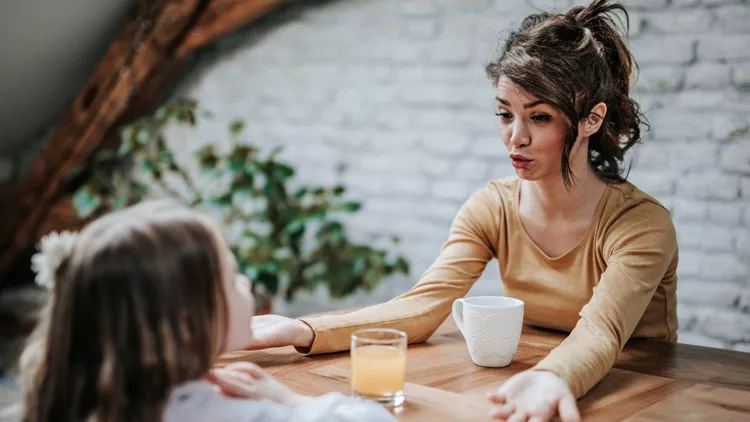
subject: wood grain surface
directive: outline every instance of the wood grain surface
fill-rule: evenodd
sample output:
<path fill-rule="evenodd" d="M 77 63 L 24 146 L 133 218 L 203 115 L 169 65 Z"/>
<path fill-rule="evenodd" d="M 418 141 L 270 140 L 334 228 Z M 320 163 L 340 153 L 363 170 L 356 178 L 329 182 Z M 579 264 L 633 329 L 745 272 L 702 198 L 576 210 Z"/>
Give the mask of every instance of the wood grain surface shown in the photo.
<path fill-rule="evenodd" d="M 750 421 L 750 354 L 746 353 L 688 345 L 636 340 L 628 344 L 610 373 L 578 403 L 585 421 L 657 421 L 678 420 Z M 512 375 L 531 367 L 563 340 L 564 334 L 528 327 L 524 328 L 519 348 L 511 364 L 504 368 L 482 368 L 472 363 L 463 337 L 450 316 L 427 342 L 408 346 L 406 387 L 406 404 L 395 414 L 398 421 L 467 421 L 488 420 L 489 404 L 486 399 L 486 393 L 497 388 Z M 333 391 L 350 394 L 349 371 L 350 358 L 348 352 L 307 357 L 301 355 L 290 347 L 250 352 L 236 352 L 223 357 L 219 365 L 242 360 L 255 362 L 294 389 L 304 394 L 319 395 Z"/>

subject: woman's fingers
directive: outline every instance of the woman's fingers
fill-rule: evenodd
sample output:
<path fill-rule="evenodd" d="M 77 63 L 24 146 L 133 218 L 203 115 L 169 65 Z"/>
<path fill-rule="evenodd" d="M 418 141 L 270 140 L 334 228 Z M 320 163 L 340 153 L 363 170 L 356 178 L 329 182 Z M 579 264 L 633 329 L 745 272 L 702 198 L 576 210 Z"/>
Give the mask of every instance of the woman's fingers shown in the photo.
<path fill-rule="evenodd" d="M 523 412 L 516 412 L 506 419 L 507 422 L 526 422 L 527 420 L 527 415 Z"/>
<path fill-rule="evenodd" d="M 561 422 L 579 422 L 581 418 L 580 415 L 575 398 L 572 394 L 566 394 L 560 401 L 558 406 L 558 410 Z"/>
<path fill-rule="evenodd" d="M 498 406 L 496 406 L 491 410 L 490 415 L 493 419 L 505 420 L 512 414 L 514 410 L 514 405 L 507 403 L 509 404 L 505 404 Z"/>
<path fill-rule="evenodd" d="M 497 391 L 499 392 L 491 392 L 487 394 L 488 399 L 491 403 L 496 404 L 503 404 L 507 401 L 507 397 L 505 393 L 501 392 Z"/>
<path fill-rule="evenodd" d="M 541 421 L 545 422 L 553 419 L 553 418 L 557 413 L 557 403 L 549 401 L 544 401 L 542 402 L 538 402 L 534 405 L 526 410 L 528 410 L 529 421 Z"/>
<path fill-rule="evenodd" d="M 218 369 L 212 369 L 206 374 L 205 379 L 206 380 L 211 383 L 215 384 L 217 379 L 215 372 Z"/>

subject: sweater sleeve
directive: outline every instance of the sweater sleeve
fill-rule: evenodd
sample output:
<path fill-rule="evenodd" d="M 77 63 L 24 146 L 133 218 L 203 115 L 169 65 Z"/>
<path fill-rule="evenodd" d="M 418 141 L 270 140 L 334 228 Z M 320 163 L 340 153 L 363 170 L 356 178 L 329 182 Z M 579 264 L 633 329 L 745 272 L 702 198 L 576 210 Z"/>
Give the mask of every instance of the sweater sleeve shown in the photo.
<path fill-rule="evenodd" d="M 491 185 L 475 193 L 460 209 L 451 226 L 448 239 L 443 245 L 438 257 L 411 290 L 387 302 L 342 315 L 332 315 L 301 319 L 313 328 L 315 336 L 312 346 L 306 349 L 298 348 L 299 353 L 316 354 L 349 350 L 351 334 L 358 329 L 375 327 L 399 329 L 407 333 L 409 344 L 427 340 L 451 312 L 453 300 L 465 295 L 483 272 L 487 264 L 495 255 L 502 209 L 497 188 Z"/>
<path fill-rule="evenodd" d="M 592 299 L 581 309 L 579 321 L 568 337 L 546 357 L 532 369 L 551 371 L 566 380 L 576 398 L 582 397 L 606 375 L 635 329 L 677 252 L 677 238 L 671 218 L 667 210 L 651 202 L 645 202 L 631 208 L 620 215 L 607 232 L 602 247 L 607 266 L 593 292 Z"/>

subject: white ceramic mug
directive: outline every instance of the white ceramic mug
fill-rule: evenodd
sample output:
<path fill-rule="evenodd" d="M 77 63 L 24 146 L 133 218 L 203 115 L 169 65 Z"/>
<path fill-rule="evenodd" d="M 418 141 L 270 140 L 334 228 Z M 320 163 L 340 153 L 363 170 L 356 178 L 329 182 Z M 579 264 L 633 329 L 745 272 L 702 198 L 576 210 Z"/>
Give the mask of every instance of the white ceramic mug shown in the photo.
<path fill-rule="evenodd" d="M 487 367 L 503 367 L 509 365 L 518 347 L 523 324 L 524 302 L 517 299 L 500 296 L 481 296 L 483 297 L 462 298 L 455 300 L 453 304 L 453 316 L 461 332 L 465 338 L 472 361 L 477 365 Z"/>

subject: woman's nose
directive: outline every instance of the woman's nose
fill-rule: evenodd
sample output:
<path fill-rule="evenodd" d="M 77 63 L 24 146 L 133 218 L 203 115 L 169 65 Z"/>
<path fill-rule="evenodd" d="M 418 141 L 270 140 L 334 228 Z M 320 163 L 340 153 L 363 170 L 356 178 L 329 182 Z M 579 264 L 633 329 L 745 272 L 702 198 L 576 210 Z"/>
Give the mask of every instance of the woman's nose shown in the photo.
<path fill-rule="evenodd" d="M 530 142 L 530 135 L 525 124 L 518 120 L 515 120 L 512 125 L 510 142 L 514 147 L 519 148 L 528 145 Z"/>

